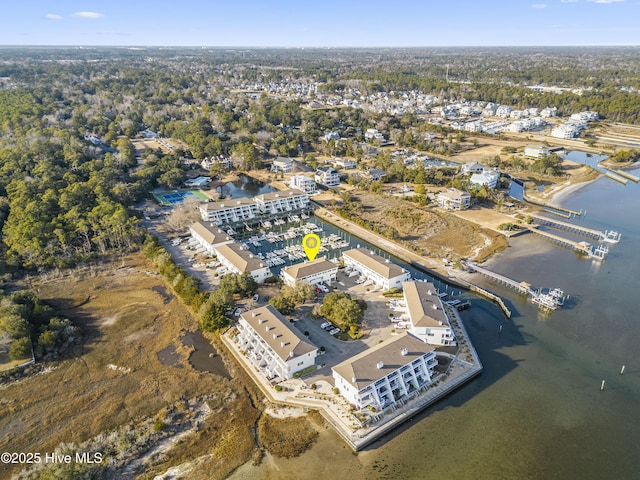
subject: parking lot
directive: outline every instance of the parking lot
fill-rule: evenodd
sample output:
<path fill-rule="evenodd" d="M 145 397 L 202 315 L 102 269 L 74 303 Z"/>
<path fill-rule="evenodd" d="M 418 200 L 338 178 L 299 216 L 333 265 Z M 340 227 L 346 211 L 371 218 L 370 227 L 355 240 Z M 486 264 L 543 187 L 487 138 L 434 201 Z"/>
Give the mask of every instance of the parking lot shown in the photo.
<path fill-rule="evenodd" d="M 329 331 L 322 329 L 321 325 L 327 320 L 323 318 L 317 319 L 311 318 L 311 312 L 315 304 L 307 304 L 297 309 L 294 324 L 301 332 L 309 332 L 308 339 L 319 348 L 324 347 L 326 351 L 315 360 L 319 367 L 315 373 L 304 379 L 308 383 L 323 380 L 330 381 L 333 385 L 331 367 L 399 333 L 389 318 L 390 309 L 387 305 L 387 299 L 382 296 L 382 292 L 370 285 L 356 284 L 357 277 L 348 277 L 341 269 L 338 273 L 337 282 L 333 284 L 337 291 L 344 291 L 350 294 L 355 298 L 360 298 L 366 301 L 367 305 L 362 326 L 364 335 L 361 339 L 344 341 L 330 335 Z M 317 303 L 321 302 L 324 294 L 321 294 Z"/>

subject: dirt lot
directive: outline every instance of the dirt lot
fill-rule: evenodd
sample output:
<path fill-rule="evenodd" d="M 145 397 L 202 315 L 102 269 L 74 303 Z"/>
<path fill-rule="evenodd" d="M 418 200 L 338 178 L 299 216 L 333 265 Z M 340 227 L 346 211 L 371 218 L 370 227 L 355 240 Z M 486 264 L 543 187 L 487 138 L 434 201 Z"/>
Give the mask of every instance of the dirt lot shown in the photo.
<path fill-rule="evenodd" d="M 215 414 L 224 409 L 225 415 L 209 415 L 199 432 L 184 439 L 166 455 L 167 462 L 160 461 L 159 471 L 178 462 L 208 454 L 203 465 L 208 468 L 194 478 L 224 478 L 233 468 L 249 459 L 256 446 L 250 429 L 260 414 L 253 401 L 253 384 L 242 382 L 243 374 L 232 362 L 226 361 L 234 381 L 193 369 L 187 361 L 190 351 L 177 341 L 182 331 L 195 329 L 195 320 L 142 256 L 130 256 L 109 265 L 69 274 L 61 278 L 34 281 L 33 286 L 38 295 L 83 329 L 83 342 L 75 347 L 67 359 L 49 364 L 46 372 L 0 388 L 0 451 L 26 452 L 52 452 L 61 442 L 78 444 L 101 433 L 110 433 L 122 425 L 133 424 L 154 416 L 180 399 L 209 398 L 209 406 Z M 175 365 L 162 365 L 156 353 L 173 345 L 180 357 Z M 7 478 L 14 466 L 0 464 L 0 478 Z M 224 351 L 217 350 L 225 358 Z"/>
<path fill-rule="evenodd" d="M 421 208 L 416 204 L 393 197 L 377 195 L 359 191 L 352 191 L 353 200 L 362 205 L 360 217 L 382 228 L 393 228 L 398 234 L 398 240 L 418 250 L 422 255 L 434 258 L 450 258 L 454 260 L 458 257 L 474 258 L 479 261 L 506 247 L 507 243 L 503 235 L 487 229 L 461 218 L 445 213 L 434 207 Z"/>

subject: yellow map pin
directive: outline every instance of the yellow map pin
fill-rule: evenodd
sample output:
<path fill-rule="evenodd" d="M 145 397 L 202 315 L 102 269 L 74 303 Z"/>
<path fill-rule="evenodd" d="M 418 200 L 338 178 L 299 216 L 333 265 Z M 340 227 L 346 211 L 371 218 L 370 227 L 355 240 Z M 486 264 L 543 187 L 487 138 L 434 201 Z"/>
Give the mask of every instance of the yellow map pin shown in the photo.
<path fill-rule="evenodd" d="M 309 233 L 303 237 L 302 244 L 304 250 L 306 254 L 310 261 L 314 260 L 318 253 L 321 245 L 321 240 L 318 235 L 313 233 Z"/>

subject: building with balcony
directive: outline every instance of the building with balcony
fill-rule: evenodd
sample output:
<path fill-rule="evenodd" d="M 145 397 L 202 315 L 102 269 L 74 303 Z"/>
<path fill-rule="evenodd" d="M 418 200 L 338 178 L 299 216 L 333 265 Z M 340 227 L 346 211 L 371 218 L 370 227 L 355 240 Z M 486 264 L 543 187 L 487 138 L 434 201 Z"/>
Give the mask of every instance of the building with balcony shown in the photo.
<path fill-rule="evenodd" d="M 268 278 L 272 276 L 270 268 L 258 258 L 253 255 L 251 251 L 245 250 L 239 245 L 234 242 L 229 244 L 221 245 L 216 248 L 216 254 L 219 260 L 231 273 L 242 274 L 248 271 L 257 283 L 263 283 Z"/>
<path fill-rule="evenodd" d="M 317 192 L 317 188 L 316 183 L 313 179 L 304 175 L 295 175 L 290 178 L 289 185 L 292 189 L 296 189 L 301 191 L 307 194 L 313 194 Z"/>
<path fill-rule="evenodd" d="M 274 214 L 292 212 L 308 209 L 310 205 L 308 194 L 296 189 L 287 190 L 272 192 L 260 195 L 254 198 L 257 209 L 260 214 Z"/>
<path fill-rule="evenodd" d="M 189 227 L 191 235 L 205 251 L 211 255 L 217 255 L 216 250 L 219 246 L 233 243 L 233 239 L 227 235 L 228 234 L 211 223 L 196 222 Z"/>
<path fill-rule="evenodd" d="M 363 248 L 357 248 L 343 252 L 343 258 L 345 267 L 350 267 L 360 273 L 364 278 L 383 290 L 388 290 L 392 288 L 401 288 L 403 282 L 410 280 L 411 276 L 408 271 L 392 262 Z"/>
<path fill-rule="evenodd" d="M 450 188 L 446 190 L 438 193 L 435 198 L 439 206 L 449 210 L 461 210 L 469 208 L 471 199 L 471 195 L 467 192 L 454 188 Z"/>
<path fill-rule="evenodd" d="M 485 168 L 482 173 L 477 173 L 473 174 L 470 178 L 470 184 L 475 185 L 479 187 L 486 186 L 490 189 L 496 188 L 500 177 L 500 172 L 496 169 L 491 169 Z"/>
<path fill-rule="evenodd" d="M 293 286 L 299 281 L 303 281 L 313 285 L 320 283 L 325 283 L 329 284 L 336 281 L 337 277 L 338 266 L 324 258 L 321 258 L 308 262 L 301 263 L 281 269 L 281 276 L 286 285 Z"/>
<path fill-rule="evenodd" d="M 281 157 L 277 157 L 272 163 L 271 172 L 275 172 L 290 173 L 293 168 L 293 160 L 290 158 Z"/>
<path fill-rule="evenodd" d="M 314 365 L 318 350 L 315 346 L 271 305 L 267 305 L 241 314 L 237 326 L 239 333 L 235 339 L 241 349 L 252 363 L 270 380 L 278 379 L 283 380 L 292 378 L 295 373 Z"/>
<path fill-rule="evenodd" d="M 314 178 L 316 182 L 327 187 L 335 187 L 340 184 L 340 180 L 338 172 L 335 168 L 328 166 L 317 167 Z"/>
<path fill-rule="evenodd" d="M 223 202 L 209 202 L 201 205 L 200 210 L 201 217 L 203 221 L 213 223 L 219 226 L 231 223 L 240 222 L 253 219 L 258 215 L 258 207 L 256 203 L 253 199 L 245 198 L 227 200 Z"/>
<path fill-rule="evenodd" d="M 446 312 L 443 307 L 441 300 L 434 285 L 429 282 L 404 282 L 402 286 L 408 315 L 412 326 L 410 331 L 415 337 L 431 345 L 442 346 L 456 345 L 455 338 Z"/>
<path fill-rule="evenodd" d="M 437 361 L 433 346 L 421 341 L 410 334 L 406 333 L 397 337 L 393 337 L 333 367 L 332 372 L 335 386 L 343 397 L 358 409 L 369 407 L 379 411 L 417 390 L 432 383 L 434 371 Z"/>

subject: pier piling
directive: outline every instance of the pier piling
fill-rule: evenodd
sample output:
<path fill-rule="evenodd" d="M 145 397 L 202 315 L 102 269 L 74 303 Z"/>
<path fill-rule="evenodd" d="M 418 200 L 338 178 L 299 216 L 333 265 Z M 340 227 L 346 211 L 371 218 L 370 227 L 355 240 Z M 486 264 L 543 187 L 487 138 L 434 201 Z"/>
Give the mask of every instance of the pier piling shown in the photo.
<path fill-rule="evenodd" d="M 620 375 L 622 375 L 624 373 L 625 369 L 625 365 L 622 365 L 622 367 L 620 371 Z"/>
<path fill-rule="evenodd" d="M 602 392 L 605 388 L 605 380 L 602 380 L 601 386 L 600 389 Z"/>

